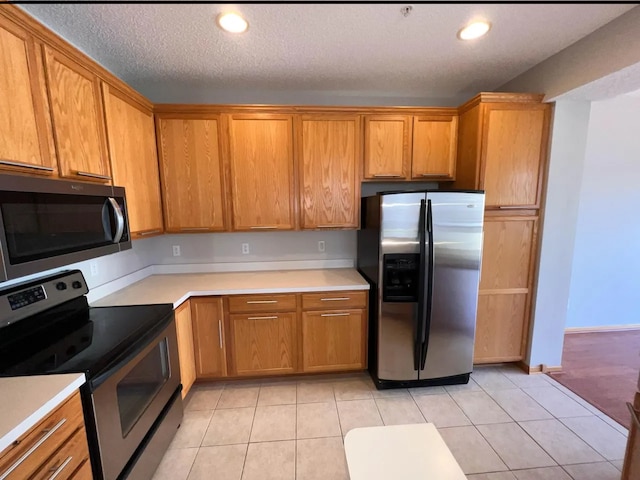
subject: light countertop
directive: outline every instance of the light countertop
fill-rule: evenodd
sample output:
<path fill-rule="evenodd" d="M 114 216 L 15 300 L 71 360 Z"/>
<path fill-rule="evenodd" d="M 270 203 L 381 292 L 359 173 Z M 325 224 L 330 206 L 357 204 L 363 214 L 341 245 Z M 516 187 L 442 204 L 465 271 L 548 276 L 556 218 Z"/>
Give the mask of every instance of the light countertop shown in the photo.
<path fill-rule="evenodd" d="M 0 378 L 0 395 L 2 406 L 0 410 L 0 452 L 43 419 L 81 386 L 85 383 L 85 375 L 81 373 L 69 374 Z"/>
<path fill-rule="evenodd" d="M 153 275 L 92 303 L 92 306 L 112 306 L 169 303 L 176 307 L 192 296 L 204 296 L 246 294 L 289 293 L 353 290 L 369 290 L 369 285 L 355 269 L 343 269 L 261 271 L 247 272 L 176 274 Z"/>

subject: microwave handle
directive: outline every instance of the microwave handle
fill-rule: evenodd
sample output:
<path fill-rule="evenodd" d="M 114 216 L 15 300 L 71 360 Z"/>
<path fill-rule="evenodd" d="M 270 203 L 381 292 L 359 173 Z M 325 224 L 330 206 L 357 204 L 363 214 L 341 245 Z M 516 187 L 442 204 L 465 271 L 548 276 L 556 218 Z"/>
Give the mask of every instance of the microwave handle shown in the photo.
<path fill-rule="evenodd" d="M 113 209 L 116 222 L 116 231 L 113 239 L 113 243 L 119 243 L 123 235 L 124 231 L 124 215 L 120 206 L 116 200 L 112 197 L 108 197 L 108 201 Z"/>

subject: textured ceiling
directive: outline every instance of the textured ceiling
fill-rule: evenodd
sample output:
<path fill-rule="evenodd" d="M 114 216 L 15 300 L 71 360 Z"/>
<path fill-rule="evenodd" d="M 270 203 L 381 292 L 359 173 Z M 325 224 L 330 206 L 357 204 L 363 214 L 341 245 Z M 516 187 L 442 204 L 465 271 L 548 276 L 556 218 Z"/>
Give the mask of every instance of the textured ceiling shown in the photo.
<path fill-rule="evenodd" d="M 155 102 L 240 101 L 242 92 L 276 91 L 283 95 L 297 91 L 360 95 L 456 99 L 469 97 L 480 91 L 492 90 L 636 6 L 615 4 L 416 4 L 408 17 L 402 17 L 400 4 L 239 4 L 234 6 L 218 4 L 24 4 L 20 6 Z M 241 11 L 251 25 L 244 35 L 233 35 L 220 31 L 215 25 L 215 17 L 220 11 Z M 458 41 L 455 33 L 469 21 L 480 18 L 491 21 L 494 27 L 485 38 L 469 42 Z"/>

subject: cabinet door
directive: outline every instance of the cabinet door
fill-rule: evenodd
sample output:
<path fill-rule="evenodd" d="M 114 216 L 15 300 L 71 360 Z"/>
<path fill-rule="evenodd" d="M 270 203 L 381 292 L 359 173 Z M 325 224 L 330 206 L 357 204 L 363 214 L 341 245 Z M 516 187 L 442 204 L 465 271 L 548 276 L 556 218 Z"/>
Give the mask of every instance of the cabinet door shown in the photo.
<path fill-rule="evenodd" d="M 53 120 L 53 130 L 56 141 L 60 176 L 89 181 L 111 182 L 111 175 L 107 153 L 100 83 L 98 77 L 64 55 L 50 48 L 45 47 L 47 82 Z"/>
<path fill-rule="evenodd" d="M 230 315 L 231 331 L 233 342 L 233 362 L 237 376 L 263 374 L 276 374 L 291 373 L 297 371 L 296 313 L 267 313 L 265 314 L 240 314 Z"/>
<path fill-rule="evenodd" d="M 364 119 L 364 178 L 373 180 L 394 179 L 408 179 L 411 161 L 411 149 L 412 117 L 408 116 L 380 115 L 366 115 Z"/>
<path fill-rule="evenodd" d="M 290 230 L 295 228 L 294 201 L 294 177 L 292 115 L 283 115 L 240 114 L 228 116 L 229 129 L 231 184 L 234 230 L 260 230 L 267 229 Z"/>
<path fill-rule="evenodd" d="M 31 35 L 5 18 L 0 17 L 0 112 L 4 112 L 0 130 L 0 168 L 31 173 L 52 174 L 55 170 L 55 158 L 50 127 L 50 122 L 40 50 L 36 46 Z"/>
<path fill-rule="evenodd" d="M 457 142 L 457 130 L 458 116 L 416 116 L 413 120 L 413 144 L 412 167 L 412 179 L 418 179 L 451 180 L 455 179 L 455 173 Z"/>
<path fill-rule="evenodd" d="M 366 367 L 365 351 L 366 347 L 366 318 L 363 310 L 349 310 L 304 312 L 302 320 L 303 362 L 303 371 L 312 372 L 362 369 Z"/>
<path fill-rule="evenodd" d="M 489 104 L 485 106 L 482 159 L 484 172 L 480 188 L 486 191 L 486 207 L 505 206 L 539 207 L 540 202 L 540 194 L 542 166 L 546 157 L 550 109 L 549 105 L 538 104 L 515 105 L 511 104 Z"/>
<path fill-rule="evenodd" d="M 356 115 L 327 116 L 321 115 L 303 115 L 298 118 L 297 131 L 299 148 L 300 202 L 302 213 L 302 227 L 306 229 L 333 228 L 357 228 L 359 224 L 360 185 L 358 172 L 361 156 L 360 149 L 361 139 L 360 117 Z"/>
<path fill-rule="evenodd" d="M 114 184 L 125 187 L 126 191 L 130 230 L 133 238 L 154 234 L 162 233 L 163 227 L 158 165 L 153 116 L 152 112 L 109 85 L 103 84 L 106 123 L 110 157 Z"/>
<path fill-rule="evenodd" d="M 225 230 L 226 222 L 224 214 L 226 210 L 226 198 L 224 194 L 223 170 L 221 162 L 219 134 L 220 130 L 220 119 L 218 115 L 196 116 L 177 116 L 162 115 L 157 118 L 157 132 L 162 184 L 165 227 L 168 232 L 211 231 Z"/>
<path fill-rule="evenodd" d="M 183 387 L 182 394 L 182 398 L 185 398 L 194 382 L 196 377 L 194 355 L 194 339 L 190 306 L 188 300 L 175 309 L 175 317 L 178 347 L 181 380 Z"/>
<path fill-rule="evenodd" d="M 487 215 L 485 219 L 482 267 L 478 306 L 474 359 L 475 363 L 522 360 L 525 348 L 528 331 L 528 319 L 536 245 L 538 216 L 521 216 Z"/>
<path fill-rule="evenodd" d="M 227 373 L 224 319 L 222 298 L 191 298 L 191 303 L 194 337 L 196 373 L 197 378 L 204 378 L 225 377 Z"/>

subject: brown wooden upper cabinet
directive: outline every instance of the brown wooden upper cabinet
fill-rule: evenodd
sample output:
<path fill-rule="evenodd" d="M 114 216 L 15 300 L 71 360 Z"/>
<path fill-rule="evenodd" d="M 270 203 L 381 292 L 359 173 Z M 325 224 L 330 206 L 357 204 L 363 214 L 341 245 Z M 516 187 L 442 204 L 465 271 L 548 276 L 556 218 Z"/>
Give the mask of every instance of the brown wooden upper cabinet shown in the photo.
<path fill-rule="evenodd" d="M 231 114 L 226 116 L 228 121 L 229 143 L 229 157 L 231 184 L 231 199 L 233 215 L 233 229 L 237 231 L 280 230 L 291 230 L 295 228 L 295 205 L 293 146 L 293 116 L 280 114 Z"/>
<path fill-rule="evenodd" d="M 0 112 L 4 112 L 0 130 L 0 168 L 28 173 L 45 174 L 54 174 L 56 170 L 55 153 L 52 136 L 40 46 L 28 32 L 6 19 L 0 16 Z"/>
<path fill-rule="evenodd" d="M 100 84 L 100 80 L 96 75 L 58 51 L 45 46 L 47 82 L 53 122 L 53 131 L 57 147 L 59 175 L 85 181 L 111 182 L 112 178 L 108 160 Z"/>
<path fill-rule="evenodd" d="M 359 224 L 359 167 L 361 159 L 360 146 L 360 115 L 312 115 L 308 114 L 297 116 L 298 159 L 300 194 L 301 224 L 303 229 L 344 228 L 357 228 Z"/>
<path fill-rule="evenodd" d="M 162 233 L 163 224 L 158 165 L 153 115 L 152 111 L 115 88 L 103 83 L 103 91 L 108 142 L 114 184 L 125 187 L 126 191 L 130 230 L 133 238 Z"/>
<path fill-rule="evenodd" d="M 226 197 L 224 193 L 223 168 L 221 160 L 221 148 L 220 141 L 221 121 L 219 115 L 159 114 L 156 118 L 157 137 L 163 195 L 165 226 L 167 232 L 200 232 L 225 230 L 227 223 L 225 218 L 226 206 Z"/>
<path fill-rule="evenodd" d="M 364 180 L 453 180 L 455 176 L 456 146 L 457 140 L 457 115 L 422 115 L 418 116 L 400 115 L 364 115 L 365 148 L 364 163 Z"/>

